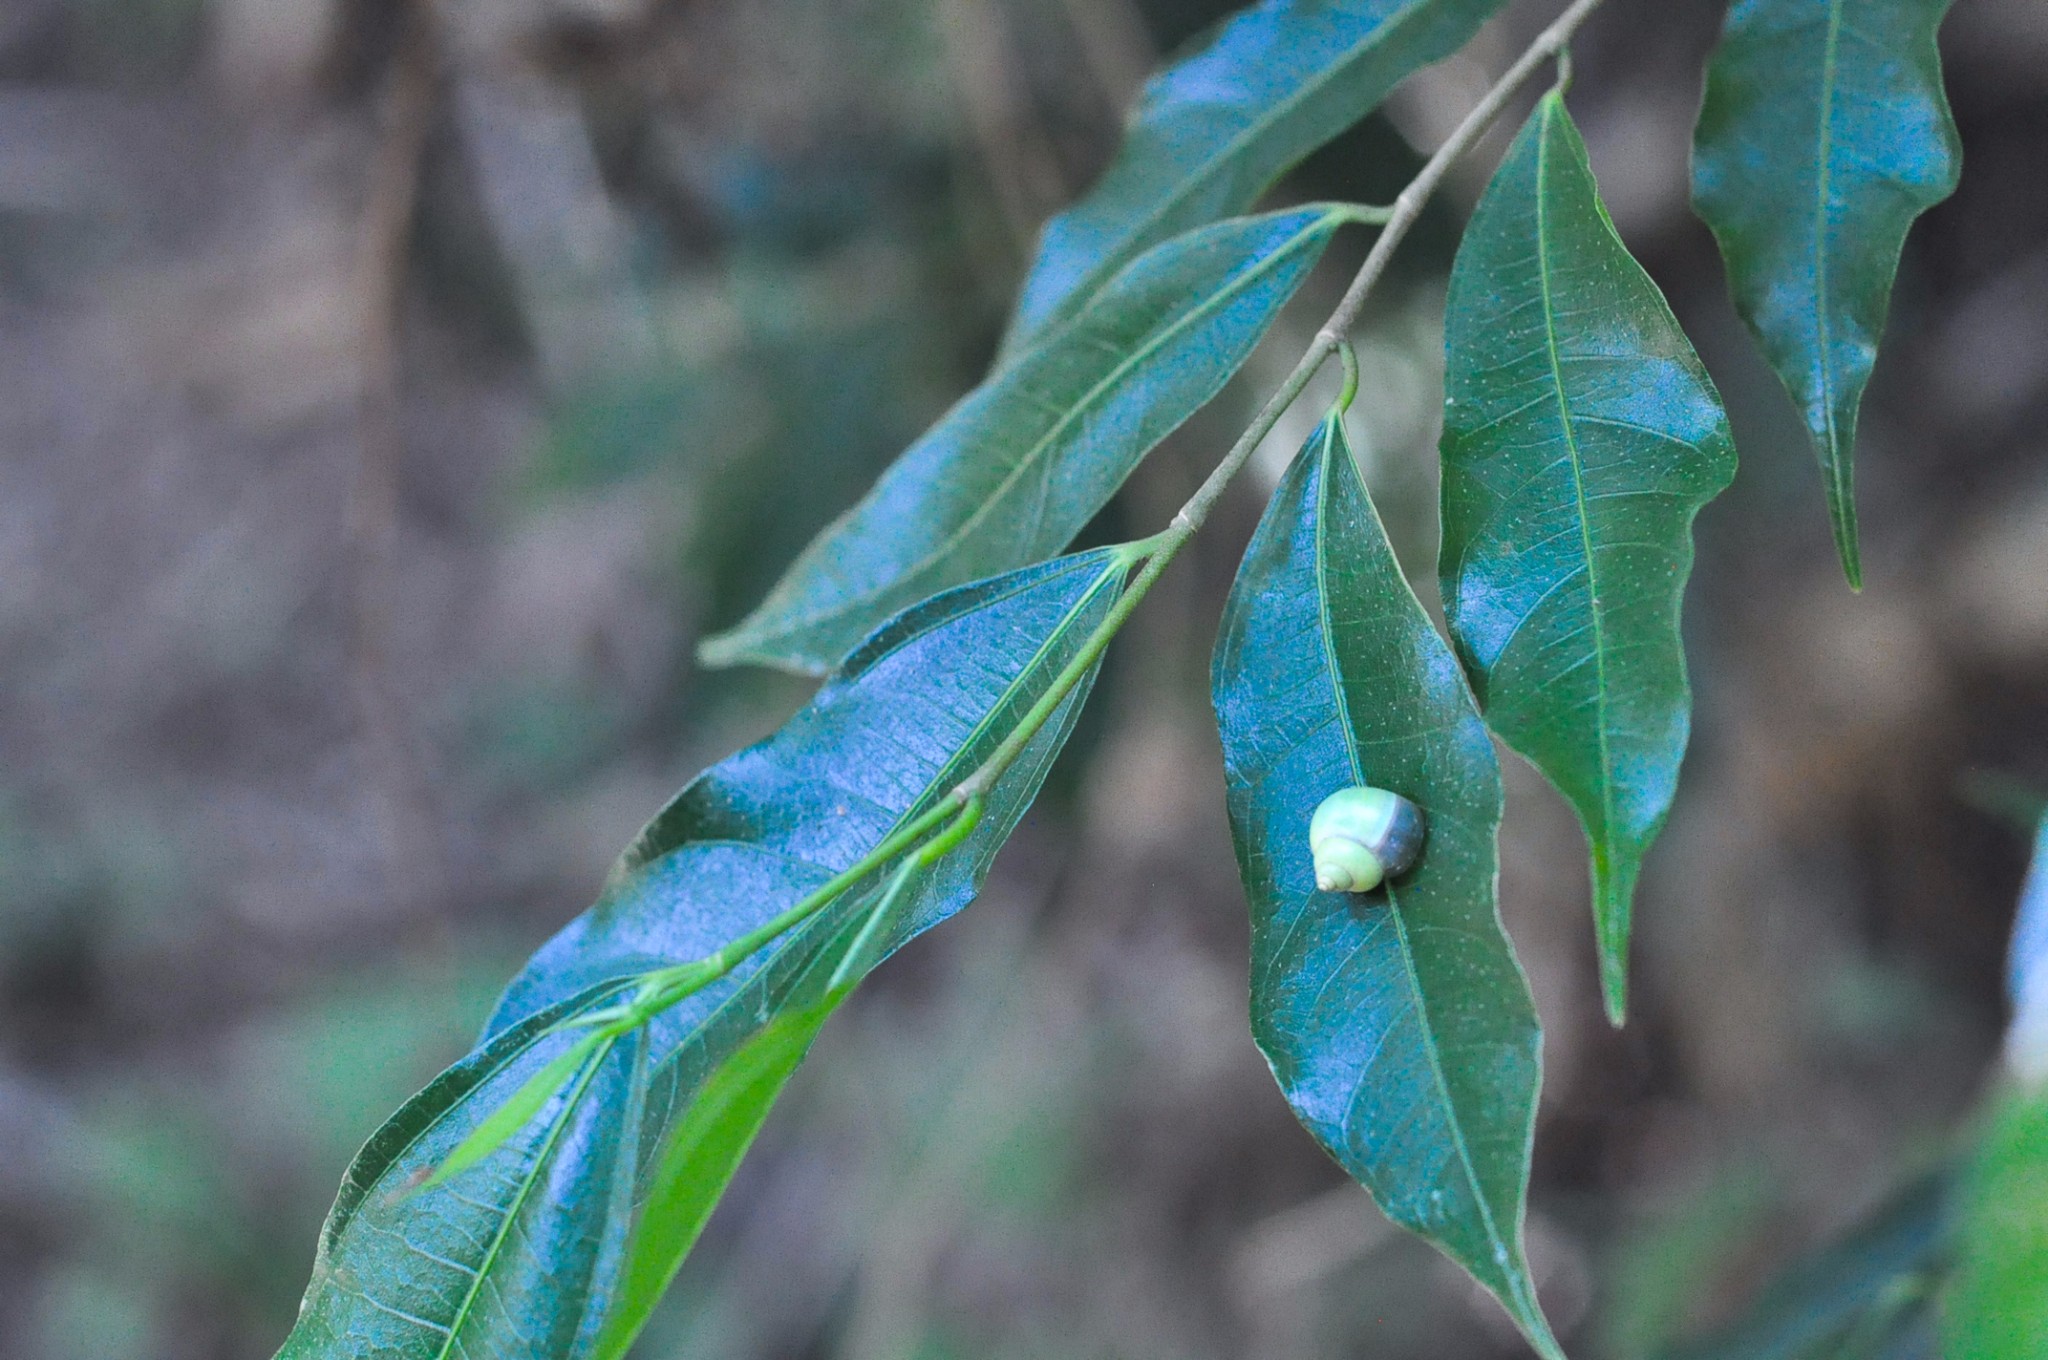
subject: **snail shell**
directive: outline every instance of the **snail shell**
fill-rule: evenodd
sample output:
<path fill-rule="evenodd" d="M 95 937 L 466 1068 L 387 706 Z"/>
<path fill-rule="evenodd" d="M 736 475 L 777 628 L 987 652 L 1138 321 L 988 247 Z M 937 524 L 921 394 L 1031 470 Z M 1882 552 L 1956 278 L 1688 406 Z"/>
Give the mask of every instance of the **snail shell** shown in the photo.
<path fill-rule="evenodd" d="M 1408 871 L 1418 859 L 1426 834 L 1426 822 L 1420 809 L 1408 799 L 1384 789 L 1356 786 L 1338 790 L 1323 801 L 1312 815 L 1308 834 L 1318 888 L 1323 891 L 1365 892 Z"/>

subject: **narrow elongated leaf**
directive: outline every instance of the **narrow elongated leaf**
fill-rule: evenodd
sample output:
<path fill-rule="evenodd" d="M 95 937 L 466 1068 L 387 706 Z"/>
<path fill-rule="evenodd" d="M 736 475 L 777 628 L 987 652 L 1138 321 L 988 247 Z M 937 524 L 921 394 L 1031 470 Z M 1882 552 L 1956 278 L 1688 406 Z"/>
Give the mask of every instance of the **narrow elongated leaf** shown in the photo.
<path fill-rule="evenodd" d="M 1458 50 L 1501 5 L 1501 0 L 1266 0 L 1229 20 L 1205 49 L 1154 76 L 1141 96 L 1119 155 L 1087 197 L 1048 223 L 1005 340 L 1005 355 L 1018 353 L 1076 310 L 1118 269 L 1144 250 L 1187 230 L 1248 210 L 1271 185 L 1305 156 L 1367 116 L 1403 77 Z"/>
<path fill-rule="evenodd" d="M 1560 1355 L 1541 1314 L 1523 1256 L 1522 1226 L 1540 1069 L 1540 1032 L 1526 981 L 1496 913 L 1497 835 L 1503 797 L 1493 747 L 1453 659 L 1407 585 L 1333 416 L 1296 459 L 1265 514 L 1230 597 L 1214 663 L 1214 700 L 1224 749 L 1233 836 L 1252 914 L 1252 1031 L 1300 1120 L 1393 1219 L 1435 1243 L 1493 1292 L 1543 1354 Z M 1390 789 L 1415 801 L 1428 819 L 1423 857 L 1410 875 L 1363 896 L 1317 891 L 1307 836 L 1312 811 L 1332 791 L 1361 783 Z"/>
<path fill-rule="evenodd" d="M 692 1247 L 777 1096 L 844 995 L 843 988 L 814 1005 L 780 1015 L 713 1072 L 698 1095 L 667 1133 L 647 1175 L 648 1189 L 631 1240 L 619 1296 L 598 1346 L 596 1360 L 614 1360 L 624 1356 Z"/>
<path fill-rule="evenodd" d="M 1801 411 L 1823 471 L 1834 540 L 1851 586 L 1862 584 L 1851 462 L 1858 411 L 1880 340 L 1903 241 L 1916 216 L 1954 191 L 1960 168 L 1960 145 L 1943 89 L 1935 34 L 1951 0 L 1734 0 L 1709 69 L 1693 154 L 1693 204 L 1718 239 L 1737 307 Z"/>
<path fill-rule="evenodd" d="M 1692 562 L 1692 518 L 1733 477 L 1734 451 L 1718 395 L 1657 288 L 1626 251 L 1599 200 L 1583 145 L 1555 91 L 1540 102 L 1475 211 L 1455 262 L 1447 305 L 1441 573 L 1448 623 L 1492 728 L 1550 778 L 1574 807 L 1589 838 L 1603 992 L 1615 1023 L 1623 1017 L 1631 904 L 1641 860 L 1666 819 L 1689 734 L 1690 696 L 1678 624 L 1682 595 Z"/>
<path fill-rule="evenodd" d="M 1147 452 L 1216 394 L 1241 364 L 1317 259 L 1347 210 L 1321 207 L 1217 224 L 1161 245 L 1132 264 L 1083 310 L 962 400 L 890 468 L 865 498 L 810 545 L 760 607 L 735 629 L 705 642 L 701 655 L 709 665 L 751 661 L 814 673 L 830 667 L 886 616 L 940 589 L 1040 560 L 1060 551 L 1105 504 Z"/>
<path fill-rule="evenodd" d="M 654 820 L 621 862 L 599 903 L 546 944 L 509 988 L 478 1049 L 406 1106 L 365 1148 L 346 1180 L 285 1357 L 552 1360 L 616 1353 L 628 1343 L 830 1008 L 873 962 L 968 903 L 1063 742 L 1087 685 L 1071 694 L 994 788 L 975 832 L 874 919 L 887 874 L 878 872 L 717 982 L 619 1040 L 483 1159 L 432 1187 L 421 1184 L 459 1145 L 587 1033 L 560 1022 L 617 1001 L 643 970 L 698 959 L 784 910 L 940 799 L 1010 731 L 1120 595 L 1127 567 L 1113 552 L 1084 553 L 950 592 L 909 611 L 874 636 L 782 731 L 701 775 Z M 856 940 L 863 947 L 839 987 L 832 977 Z"/>
<path fill-rule="evenodd" d="M 594 1052 L 604 1044 L 605 1036 L 593 1030 L 534 1074 L 515 1093 L 473 1129 L 423 1183 L 429 1189 L 476 1164 L 532 1122 L 539 1112 L 571 1083 Z"/>

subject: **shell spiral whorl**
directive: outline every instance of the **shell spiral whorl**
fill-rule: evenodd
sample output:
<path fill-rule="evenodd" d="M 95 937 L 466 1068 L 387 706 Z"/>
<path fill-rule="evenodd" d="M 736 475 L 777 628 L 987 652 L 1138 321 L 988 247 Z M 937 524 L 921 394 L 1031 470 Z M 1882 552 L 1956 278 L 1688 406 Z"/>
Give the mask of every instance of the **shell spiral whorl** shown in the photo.
<path fill-rule="evenodd" d="M 1418 859 L 1426 833 L 1425 819 L 1419 808 L 1408 799 L 1384 789 L 1356 785 L 1331 794 L 1315 809 L 1310 822 L 1309 839 L 1318 890 L 1363 893 L 1408 871 Z"/>

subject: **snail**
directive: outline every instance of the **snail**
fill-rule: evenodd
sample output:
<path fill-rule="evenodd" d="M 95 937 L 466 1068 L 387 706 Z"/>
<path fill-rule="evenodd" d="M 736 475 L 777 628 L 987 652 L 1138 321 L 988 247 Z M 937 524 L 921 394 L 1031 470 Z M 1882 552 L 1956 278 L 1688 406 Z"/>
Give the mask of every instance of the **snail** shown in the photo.
<path fill-rule="evenodd" d="M 1423 812 L 1411 801 L 1387 790 L 1355 785 L 1333 793 L 1320 804 L 1312 815 L 1308 835 L 1318 890 L 1364 893 L 1414 867 L 1427 832 Z"/>

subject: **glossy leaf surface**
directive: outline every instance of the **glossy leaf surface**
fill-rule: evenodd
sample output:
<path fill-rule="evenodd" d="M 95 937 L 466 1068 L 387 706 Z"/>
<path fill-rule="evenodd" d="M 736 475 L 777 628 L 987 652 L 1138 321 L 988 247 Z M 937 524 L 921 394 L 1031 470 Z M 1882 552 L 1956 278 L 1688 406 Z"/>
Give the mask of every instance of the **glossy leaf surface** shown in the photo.
<path fill-rule="evenodd" d="M 653 821 L 617 869 L 601 901 L 547 944 L 511 985 L 478 1050 L 417 1097 L 371 1140 L 347 1176 L 285 1357 L 564 1357 L 619 1353 L 695 1236 L 778 1091 L 844 988 L 829 985 L 837 966 L 871 921 L 885 875 L 873 874 L 723 979 L 618 1041 L 494 1151 L 438 1186 L 420 1184 L 467 1136 L 585 1033 L 562 1022 L 616 1000 L 642 970 L 700 958 L 792 905 L 945 795 L 1014 726 L 1121 593 L 1126 567 L 1110 553 L 1077 555 L 938 596 L 883 628 L 778 734 L 702 774 Z M 994 788 L 975 832 L 903 895 L 870 935 L 850 977 L 966 904 L 1063 742 L 1087 685 L 1071 694 Z"/>
<path fill-rule="evenodd" d="M 1961 150 L 1943 91 L 1936 33 L 1950 0 L 1735 0 L 1709 68 L 1693 156 L 1695 208 L 1717 236 L 1738 309 L 1798 406 L 1822 466 L 1834 539 L 1850 584 L 1861 585 L 1852 460 L 1859 407 L 1879 344 L 1903 241 L 1916 216 L 1954 191 Z"/>
<path fill-rule="evenodd" d="M 481 1123 L 580 1038 L 554 1024 L 610 995 L 602 988 L 502 1031 L 408 1102 L 367 1144 L 348 1173 L 326 1227 L 299 1319 L 279 1355 L 286 1360 L 328 1357 L 566 1356 L 578 1353 L 596 1333 L 605 1279 L 619 1268 L 627 1231 L 618 1214 L 630 1201 L 637 1149 L 629 1130 L 639 1106 L 634 1076 L 645 1038 L 632 1037 L 547 1100 L 539 1118 L 512 1135 L 481 1163 L 431 1188 L 419 1185 Z"/>
<path fill-rule="evenodd" d="M 1616 1023 L 1623 1013 L 1632 897 L 1641 862 L 1668 814 L 1689 732 L 1690 699 L 1678 615 L 1692 559 L 1691 522 L 1702 505 L 1732 480 L 1735 454 L 1718 395 L 1657 288 L 1626 251 L 1600 202 L 1583 145 L 1557 93 L 1543 98 L 1476 209 L 1455 262 L 1447 305 L 1441 573 L 1448 624 L 1492 728 L 1555 783 L 1576 811 L 1588 835 L 1603 990 Z"/>
<path fill-rule="evenodd" d="M 1494 750 L 1453 658 L 1408 587 L 1353 463 L 1338 419 L 1323 424 L 1286 475 L 1259 526 L 1227 605 L 1212 676 L 1233 833 L 1252 918 L 1252 1028 L 1298 1118 L 1395 1221 L 1431 1240 L 1490 1289 L 1544 1354 L 1557 1355 L 1523 1259 L 1522 1225 L 1540 1070 L 1540 1032 L 1526 982 L 1496 913 L 1497 833 L 1503 798 Z M 1307 833 L 1313 810 L 1332 791 L 1359 783 L 1387 788 L 1414 801 L 1428 819 L 1424 851 L 1414 871 L 1365 895 L 1317 891 Z"/>
<path fill-rule="evenodd" d="M 1249 210 L 1268 188 L 1301 159 L 1369 114 L 1403 77 L 1458 50 L 1501 5 L 1501 0 L 1267 0 L 1230 19 L 1203 50 L 1159 73 L 1145 86 L 1119 155 L 1088 195 L 1047 224 L 1003 348 L 1013 355 L 1073 313 L 1117 270 L 1143 251 L 1177 234 Z"/>
<path fill-rule="evenodd" d="M 736 628 L 704 643 L 708 664 L 755 662 L 822 673 L 888 615 L 946 587 L 1039 561 L 1061 551 L 1110 498 L 1146 453 L 1216 394 L 1239 367 L 1347 216 L 1342 209 L 1313 208 L 1218 224 L 1162 245 L 1133 263 L 1082 311 L 967 396 L 889 468 L 868 495 L 809 546 L 759 608 Z"/>

